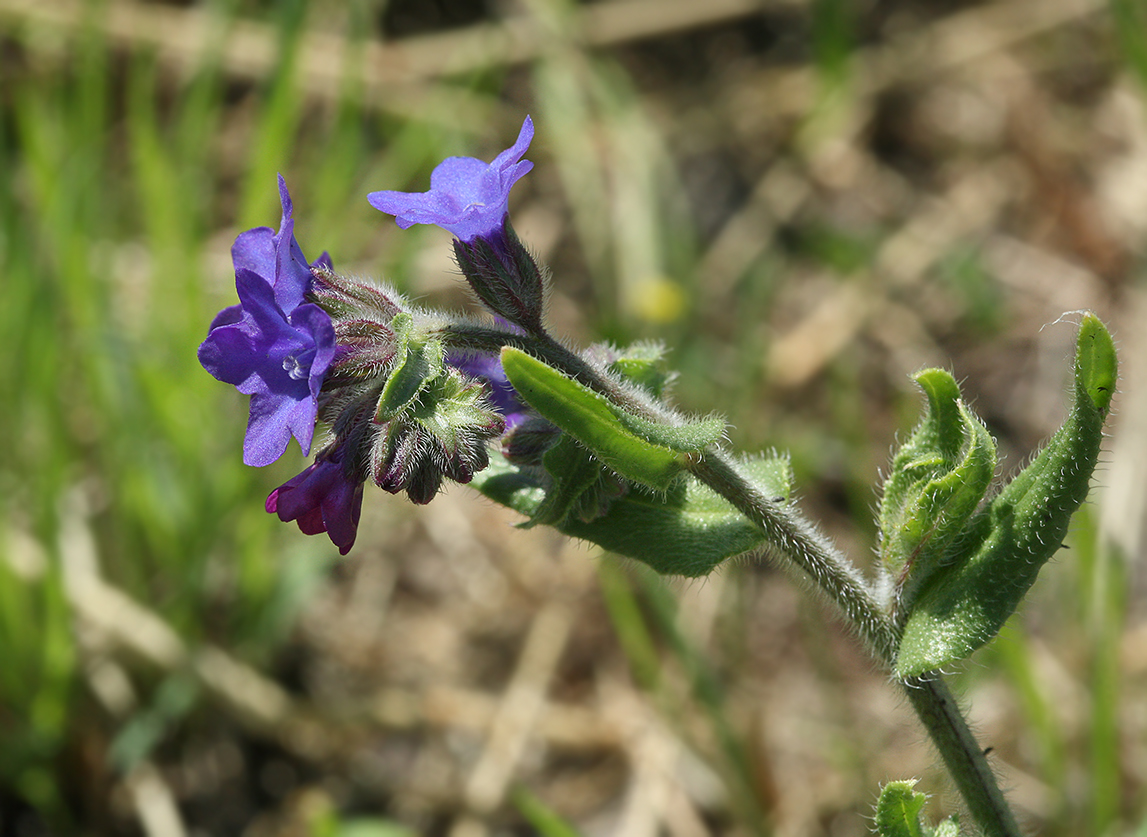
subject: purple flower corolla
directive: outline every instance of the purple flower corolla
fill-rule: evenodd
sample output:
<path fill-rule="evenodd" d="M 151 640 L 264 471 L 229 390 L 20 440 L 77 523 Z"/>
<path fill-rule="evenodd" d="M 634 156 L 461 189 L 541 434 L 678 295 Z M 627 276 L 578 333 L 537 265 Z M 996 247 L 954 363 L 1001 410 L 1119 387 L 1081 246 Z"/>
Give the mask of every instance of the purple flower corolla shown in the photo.
<path fill-rule="evenodd" d="M 284 522 L 294 520 L 304 534 L 313 535 L 325 532 L 343 555 L 347 554 L 355 543 L 363 496 L 363 483 L 349 480 L 335 454 L 326 459 L 320 454 L 319 458 L 302 472 L 271 492 L 266 501 L 265 508 L 268 513 L 275 513 Z"/>
<path fill-rule="evenodd" d="M 281 309 L 288 314 L 303 303 L 306 292 L 312 287 L 313 279 L 310 267 L 293 235 L 293 205 L 283 177 L 279 174 L 278 181 L 282 211 L 280 228 L 277 233 L 266 227 L 258 227 L 239 234 L 232 248 L 232 256 L 236 270 L 246 268 L 264 278 L 274 289 L 276 301 Z M 329 257 L 325 252 L 314 264 L 331 268 Z"/>
<path fill-rule="evenodd" d="M 534 130 L 532 120 L 527 115 L 515 144 L 502 152 L 489 164 L 472 157 L 450 157 L 438 165 L 431 174 L 431 189 L 423 193 L 409 193 L 394 191 L 379 191 L 368 194 L 370 204 L 381 211 L 395 216 L 399 228 L 406 229 L 415 224 L 433 224 L 445 229 L 464 242 L 489 237 L 502 229 L 508 210 L 508 196 L 514 183 L 532 169 L 533 163 L 521 159 L 533 138 Z"/>
<path fill-rule="evenodd" d="M 211 324 L 207 338 L 199 347 L 198 358 L 206 370 L 219 380 L 234 385 L 242 393 L 251 395 L 249 419 L 244 442 L 244 463 L 254 466 L 269 465 L 283 454 L 293 434 L 305 453 L 309 453 L 317 414 L 317 397 L 336 350 L 334 329 L 330 317 L 317 306 L 303 301 L 311 280 L 310 270 L 292 233 L 291 202 L 281 177 L 280 192 L 283 203 L 283 223 L 278 234 L 264 227 L 241 234 L 232 250 L 236 271 L 236 287 L 241 304 L 224 309 Z"/>
<path fill-rule="evenodd" d="M 249 418 L 244 444 L 244 463 L 262 467 L 276 461 L 284 452 L 293 434 L 305 454 L 309 454 L 317 413 L 317 398 L 325 373 L 335 354 L 335 333 L 329 315 L 313 304 L 303 304 L 287 314 L 278 306 L 271 286 L 263 277 L 245 268 L 236 272 L 236 286 L 242 303 L 224 310 L 214 319 L 207 339 L 200 346 L 198 356 L 203 367 L 220 381 L 234 385 L 242 393 L 251 395 Z"/>

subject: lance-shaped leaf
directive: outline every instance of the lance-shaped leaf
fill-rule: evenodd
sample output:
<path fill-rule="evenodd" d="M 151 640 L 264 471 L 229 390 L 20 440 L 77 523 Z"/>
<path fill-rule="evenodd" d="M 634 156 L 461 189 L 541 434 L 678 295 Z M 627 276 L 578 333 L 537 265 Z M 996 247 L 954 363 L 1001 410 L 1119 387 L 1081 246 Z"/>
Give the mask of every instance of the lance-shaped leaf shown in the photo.
<path fill-rule="evenodd" d="M 986 428 L 959 397 L 957 382 L 947 371 L 927 368 L 914 377 L 929 399 L 924 418 L 893 459 L 890 475 L 885 484 L 880 513 L 881 546 L 880 555 L 883 566 L 894 580 L 897 614 L 909 613 L 917 594 L 939 570 L 958 558 L 959 539 L 981 502 L 993 478 L 996 461 L 996 448 Z"/>
<path fill-rule="evenodd" d="M 684 454 L 701 450 L 719 440 L 725 426 L 719 419 L 676 425 L 659 424 L 632 415 L 610 403 L 606 398 L 522 351 L 506 346 L 501 353 L 502 365 L 508 379 L 522 399 L 547 419 L 582 444 L 605 464 L 623 477 L 658 490 L 665 490 L 684 469 Z"/>
<path fill-rule="evenodd" d="M 1061 547 L 1072 514 L 1085 499 L 1100 450 L 1103 425 L 1108 413 L 1116 379 L 1116 357 L 1112 338 L 1098 318 L 1088 312 L 1084 317 L 1078 335 L 1074 374 L 1074 401 L 1067 419 L 1040 454 L 972 522 L 958 544 L 967 554 L 935 574 L 920 592 L 905 622 L 895 668 L 900 677 L 916 676 L 964 658 L 993 638 L 1030 588 L 1043 564 Z"/>
<path fill-rule="evenodd" d="M 572 513 L 554 526 L 567 535 L 589 541 L 618 554 L 643 562 L 659 573 L 694 577 L 705 576 L 723 560 L 761 546 L 765 535 L 724 499 L 689 476 L 675 482 L 663 493 L 636 489 L 613 501 L 603 515 L 587 521 Z M 475 476 L 471 485 L 488 497 L 532 518 L 547 501 L 546 479 L 534 468 L 520 468 L 500 459 Z M 791 488 L 792 476 L 789 460 L 779 457 L 749 459 L 736 466 L 762 493 L 781 502 L 787 501 Z"/>

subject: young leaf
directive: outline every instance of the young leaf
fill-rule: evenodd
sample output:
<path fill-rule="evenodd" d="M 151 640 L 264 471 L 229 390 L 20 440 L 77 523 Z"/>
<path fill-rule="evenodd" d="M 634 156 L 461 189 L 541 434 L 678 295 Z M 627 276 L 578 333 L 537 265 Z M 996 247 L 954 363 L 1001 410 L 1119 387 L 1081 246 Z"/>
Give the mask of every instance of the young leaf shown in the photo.
<path fill-rule="evenodd" d="M 413 318 L 404 312 L 394 316 L 391 324 L 396 334 L 397 346 L 397 359 L 378 400 L 375 418 L 378 423 L 385 423 L 410 406 L 417 398 L 429 380 L 439 376 L 443 373 L 444 346 L 439 339 L 419 340 L 413 333 Z"/>
<path fill-rule="evenodd" d="M 997 449 L 983 424 L 960 399 L 957 383 L 947 371 L 929 368 L 914 376 L 929 399 L 928 409 L 919 426 L 895 455 L 880 509 L 881 561 L 895 582 L 897 613 L 909 614 L 917 594 L 942 567 L 952 564 L 952 549 L 979 506 L 994 476 Z"/>
<path fill-rule="evenodd" d="M 583 447 L 571 437 L 563 434 L 557 443 L 547 451 L 544 457 L 545 469 L 552 479 L 552 485 L 546 494 L 545 500 L 537 507 L 528 525 L 559 525 L 572 516 L 593 519 L 601 513 L 586 515 L 581 512 L 587 506 L 600 506 L 600 502 L 594 502 L 600 494 L 602 480 L 608 475 L 606 469 Z"/>
<path fill-rule="evenodd" d="M 1116 378 L 1116 358 L 1112 338 L 1098 318 L 1089 313 L 1084 316 L 1078 335 L 1074 375 L 1074 401 L 1067 419 L 1040 454 L 971 523 L 958 544 L 965 553 L 931 578 L 907 615 L 895 666 L 898 677 L 916 676 L 964 658 L 994 637 L 1034 582 L 1041 566 L 1060 548 L 1072 514 L 1085 499 L 1096 463 Z"/>
<path fill-rule="evenodd" d="M 665 490 L 684 467 L 683 453 L 702 449 L 717 440 L 723 431 L 723 422 L 716 428 L 711 421 L 677 427 L 658 425 L 623 412 L 600 395 L 522 351 L 506 346 L 501 355 L 503 368 L 510 382 L 521 397 L 543 416 L 581 443 L 604 463 L 627 479 L 660 490 Z"/>
<path fill-rule="evenodd" d="M 666 350 L 663 345 L 656 343 L 639 343 L 627 347 L 621 355 L 609 364 L 609 368 L 629 381 L 638 385 L 654 396 L 661 397 L 670 381 L 676 374 L 667 369 L 665 359 Z"/>
<path fill-rule="evenodd" d="M 946 819 L 934 828 L 922 821 L 921 814 L 927 799 L 925 794 L 914 791 L 915 780 L 889 782 L 883 787 L 877 805 L 874 826 L 877 837 L 959 837 L 958 819 L 954 817 Z"/>

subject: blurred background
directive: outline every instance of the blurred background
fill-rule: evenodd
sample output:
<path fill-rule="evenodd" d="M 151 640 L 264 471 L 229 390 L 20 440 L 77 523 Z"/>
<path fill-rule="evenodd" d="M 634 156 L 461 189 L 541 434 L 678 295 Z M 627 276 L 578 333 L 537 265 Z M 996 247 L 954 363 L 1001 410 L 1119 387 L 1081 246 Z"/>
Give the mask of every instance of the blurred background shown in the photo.
<path fill-rule="evenodd" d="M 401 230 L 365 202 L 369 190 L 427 188 L 430 169 L 450 153 L 492 158 L 533 114 L 535 170 L 515 188 L 511 209 L 520 235 L 554 270 L 550 322 L 573 342 L 664 340 L 681 375 L 673 397 L 686 411 L 727 413 L 735 448 L 791 450 L 801 505 L 864 567 L 871 567 L 878 475 L 921 407 L 908 375 L 926 364 L 951 369 L 1001 445 L 1003 475 L 1017 469 L 1065 415 L 1074 311 L 1090 307 L 1111 326 L 1122 354 L 1122 384 L 1096 489 L 1018 616 L 952 678 L 1026 826 L 1039 835 L 1147 835 L 1147 584 L 1141 571 L 1147 466 L 1147 5 L 1141 0 L 398 0 L 0 1 L 0 797 L 0 835 L 384 837 L 388 835 L 865 835 L 880 783 L 917 777 L 936 818 L 960 807 L 908 705 L 806 585 L 761 559 L 736 560 L 705 581 L 669 581 L 546 531 L 515 531 L 515 515 L 456 485 L 425 508 L 368 488 L 359 540 L 350 557 L 263 512 L 264 496 L 305 464 L 296 447 L 266 470 L 241 465 L 247 399 L 204 373 L 194 355 L 215 312 L 235 301 L 229 246 L 241 229 L 278 223 L 277 171 L 295 197 L 296 235 L 309 259 L 329 250 L 340 271 L 382 279 L 430 306 L 469 308 L 444 231 Z"/>

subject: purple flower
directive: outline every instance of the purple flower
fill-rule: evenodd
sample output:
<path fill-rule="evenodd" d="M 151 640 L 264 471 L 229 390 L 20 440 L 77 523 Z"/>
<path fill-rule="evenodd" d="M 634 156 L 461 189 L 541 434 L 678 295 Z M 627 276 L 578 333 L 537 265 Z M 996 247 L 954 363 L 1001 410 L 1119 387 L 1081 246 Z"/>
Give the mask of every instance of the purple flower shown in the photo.
<path fill-rule="evenodd" d="M 295 520 L 302 533 L 310 535 L 326 532 L 342 555 L 346 555 L 355 543 L 363 496 L 363 483 L 348 480 L 336 453 L 326 458 L 321 454 L 313 464 L 268 495 L 265 506 L 267 513 L 276 513 L 283 522 Z"/>
<path fill-rule="evenodd" d="M 368 194 L 370 204 L 383 212 L 394 215 L 400 228 L 406 229 L 415 224 L 435 224 L 447 230 L 464 242 L 488 237 L 502 228 L 507 212 L 509 193 L 513 184 L 534 167 L 531 162 L 521 160 L 532 140 L 534 131 L 532 121 L 527 115 L 515 144 L 502 152 L 489 165 L 472 157 L 451 157 L 439 164 L 431 174 L 431 190 L 424 193 L 408 193 L 393 191 L 379 191 Z"/>
<path fill-rule="evenodd" d="M 255 228 L 240 234 L 231 249 L 235 270 L 246 268 L 261 276 L 274 288 L 276 301 L 284 312 L 289 313 L 304 302 L 304 295 L 310 288 L 313 281 L 310 267 L 293 235 L 293 204 L 283 178 L 280 174 L 278 180 L 282 211 L 280 228 L 277 234 L 268 227 Z M 329 256 L 325 253 L 314 264 L 331 268 Z"/>
<path fill-rule="evenodd" d="M 251 395 L 249 421 L 244 443 L 244 463 L 260 467 L 274 462 L 284 452 L 293 434 L 305 453 L 309 453 L 317 412 L 317 399 L 325 373 L 335 354 L 335 335 L 330 317 L 316 305 L 303 302 L 312 274 L 292 234 L 291 201 L 280 176 L 280 191 L 283 204 L 283 221 L 278 235 L 264 227 L 241 234 L 232 249 L 236 272 L 236 287 L 241 304 L 224 309 L 212 322 L 207 339 L 201 345 L 197 356 L 206 370 L 219 380 L 234 385 L 242 393 Z"/>

